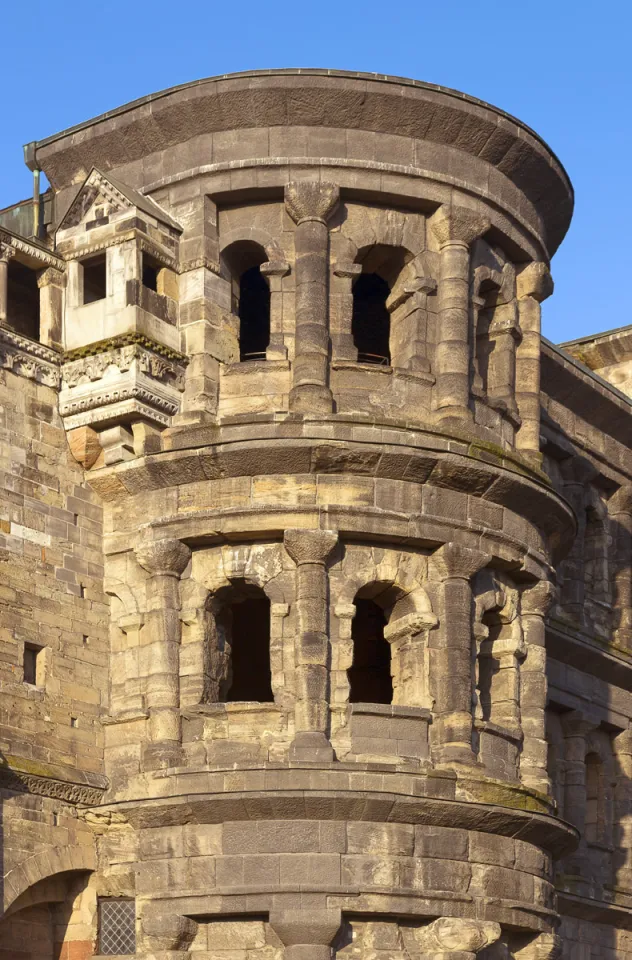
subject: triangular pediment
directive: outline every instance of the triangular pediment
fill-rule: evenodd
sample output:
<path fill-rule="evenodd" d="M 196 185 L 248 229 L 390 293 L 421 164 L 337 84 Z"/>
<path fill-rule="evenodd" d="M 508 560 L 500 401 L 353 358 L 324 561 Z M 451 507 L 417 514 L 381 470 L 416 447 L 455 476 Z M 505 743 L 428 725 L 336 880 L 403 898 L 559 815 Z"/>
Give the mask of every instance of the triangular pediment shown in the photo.
<path fill-rule="evenodd" d="M 75 227 L 82 223 L 89 223 L 107 218 L 126 210 L 139 210 L 171 228 L 181 232 L 182 227 L 150 198 L 146 197 L 119 181 L 93 168 L 81 187 L 60 223 L 57 231 Z"/>

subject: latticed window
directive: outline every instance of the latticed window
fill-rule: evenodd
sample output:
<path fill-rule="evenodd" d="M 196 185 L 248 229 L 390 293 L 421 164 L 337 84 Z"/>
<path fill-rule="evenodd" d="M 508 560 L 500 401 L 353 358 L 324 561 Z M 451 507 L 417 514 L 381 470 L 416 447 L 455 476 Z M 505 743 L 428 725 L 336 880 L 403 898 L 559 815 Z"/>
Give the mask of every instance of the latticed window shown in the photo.
<path fill-rule="evenodd" d="M 98 904 L 99 924 L 99 954 L 107 956 L 118 956 L 136 953 L 135 924 L 136 917 L 135 906 L 135 901 L 130 899 L 100 899 Z"/>

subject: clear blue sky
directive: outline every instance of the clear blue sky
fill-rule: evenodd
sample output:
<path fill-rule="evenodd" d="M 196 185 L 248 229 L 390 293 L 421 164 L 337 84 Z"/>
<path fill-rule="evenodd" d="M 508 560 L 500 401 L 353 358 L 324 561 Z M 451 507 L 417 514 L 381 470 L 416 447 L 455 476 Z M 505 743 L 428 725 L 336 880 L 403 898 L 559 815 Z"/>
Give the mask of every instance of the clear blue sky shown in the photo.
<path fill-rule="evenodd" d="M 0 209 L 31 194 L 31 176 L 22 161 L 22 146 L 146 94 L 189 80 L 240 70 L 307 66 L 378 72 L 416 78 L 462 90 L 514 114 L 540 133 L 562 160 L 575 186 L 576 206 L 572 227 L 552 265 L 557 292 L 544 306 L 544 334 L 556 342 L 631 323 L 629 285 L 632 274 L 631 238 L 632 6 L 629 0 L 535 0 L 486 4 L 465 0 L 377 2 L 370 0 L 242 2 L 131 0 L 91 4 L 69 0 L 4 3 L 1 15 L 3 84 L 0 99 Z"/>

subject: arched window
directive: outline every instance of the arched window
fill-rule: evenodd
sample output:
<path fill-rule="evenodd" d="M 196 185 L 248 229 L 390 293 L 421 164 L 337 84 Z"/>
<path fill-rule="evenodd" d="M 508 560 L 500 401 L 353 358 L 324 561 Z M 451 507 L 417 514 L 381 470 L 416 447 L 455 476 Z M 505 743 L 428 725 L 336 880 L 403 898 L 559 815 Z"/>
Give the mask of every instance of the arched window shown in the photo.
<path fill-rule="evenodd" d="M 250 241 L 237 241 L 227 246 L 222 255 L 224 265 L 232 281 L 232 311 L 239 319 L 239 353 L 241 362 L 260 360 L 266 360 L 266 352 L 270 342 L 270 292 L 268 284 L 260 269 L 261 265 L 268 260 L 266 252 L 260 244 Z"/>
<path fill-rule="evenodd" d="M 354 344 L 358 351 L 358 362 L 390 365 L 390 315 L 385 304 L 390 293 L 389 285 L 378 273 L 362 273 L 357 279 L 353 289 L 352 333 Z"/>
<path fill-rule="evenodd" d="M 220 689 L 220 699 L 226 702 L 244 701 L 257 702 L 274 702 L 274 697 L 271 684 L 270 651 L 270 602 L 261 589 L 249 585 L 233 591 L 216 617 L 218 640 L 226 658 L 225 677 Z"/>
<path fill-rule="evenodd" d="M 372 600 L 355 598 L 356 613 L 352 623 L 353 658 L 352 665 L 347 671 L 350 689 L 349 700 L 352 704 L 360 702 L 390 704 L 393 698 L 393 687 L 391 673 L 391 657 L 390 644 L 384 639 L 385 615 L 383 609 Z"/>
<path fill-rule="evenodd" d="M 240 329 L 239 337 L 241 361 L 266 360 L 266 351 L 270 341 L 270 291 L 267 283 L 260 271 L 259 265 L 255 265 L 244 271 L 240 277 L 239 290 L 239 307 Z"/>

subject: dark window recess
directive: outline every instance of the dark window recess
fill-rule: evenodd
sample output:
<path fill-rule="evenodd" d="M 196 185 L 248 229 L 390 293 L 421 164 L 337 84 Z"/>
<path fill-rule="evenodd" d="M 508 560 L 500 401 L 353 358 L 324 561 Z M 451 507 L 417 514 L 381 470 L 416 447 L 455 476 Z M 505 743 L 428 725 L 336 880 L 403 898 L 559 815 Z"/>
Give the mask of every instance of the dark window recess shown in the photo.
<path fill-rule="evenodd" d="M 258 702 L 273 702 L 274 698 L 271 685 L 270 650 L 270 602 L 266 596 L 249 598 L 233 603 L 230 608 L 232 622 L 230 628 L 231 650 L 231 671 L 232 679 L 225 698 L 227 702 L 243 701 Z"/>
<path fill-rule="evenodd" d="M 159 269 L 158 265 L 149 260 L 146 255 L 143 255 L 142 264 L 142 280 L 143 286 L 156 292 L 158 289 L 158 277 Z"/>
<path fill-rule="evenodd" d="M 106 261 L 105 254 L 84 261 L 82 264 L 83 270 L 83 304 L 89 304 L 106 298 Z"/>
<path fill-rule="evenodd" d="M 136 918 L 135 901 L 127 899 L 99 899 L 98 904 L 99 944 L 98 949 L 101 956 L 117 956 L 133 954 L 136 952 L 136 943 L 135 930 Z"/>
<path fill-rule="evenodd" d="M 270 293 L 269 288 L 257 265 L 244 271 L 240 279 L 239 307 L 240 329 L 239 339 L 240 345 L 240 361 L 265 360 L 270 340 Z"/>
<path fill-rule="evenodd" d="M 24 649 L 24 682 L 31 685 L 36 685 L 37 681 L 37 665 L 38 657 L 41 653 L 40 648 L 27 644 Z"/>
<path fill-rule="evenodd" d="M 7 281 L 7 322 L 12 330 L 27 337 L 32 340 L 39 341 L 40 333 L 40 293 L 37 283 L 37 272 L 12 259 L 9 261 Z"/>
<path fill-rule="evenodd" d="M 388 283 L 376 273 L 363 273 L 358 278 L 353 289 L 352 333 L 354 344 L 358 351 L 358 362 L 390 365 L 390 316 L 385 304 L 391 291 Z"/>
<path fill-rule="evenodd" d="M 393 690 L 391 672 L 391 655 L 390 646 L 384 637 L 384 629 L 386 622 L 384 612 L 373 600 L 355 599 L 356 614 L 352 622 L 353 657 L 352 665 L 347 671 L 350 688 L 349 699 L 351 703 L 375 703 L 392 704 Z"/>

